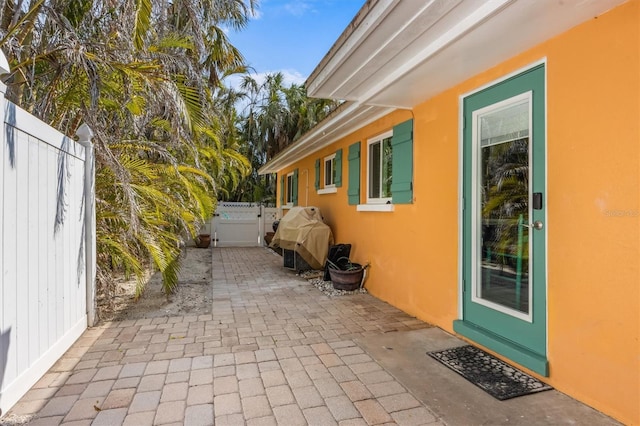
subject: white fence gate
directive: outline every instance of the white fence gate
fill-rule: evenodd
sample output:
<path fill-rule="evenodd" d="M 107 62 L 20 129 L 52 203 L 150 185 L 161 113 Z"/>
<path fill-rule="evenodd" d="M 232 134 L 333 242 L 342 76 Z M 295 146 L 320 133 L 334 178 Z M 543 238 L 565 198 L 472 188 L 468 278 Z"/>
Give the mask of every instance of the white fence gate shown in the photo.
<path fill-rule="evenodd" d="M 87 300 L 93 301 L 93 280 L 95 276 L 95 223 L 93 219 L 93 153 L 89 140 L 91 133 L 87 126 L 83 126 L 86 148 L 4 99 L 6 87 L 0 83 L 0 213 L 0 415 L 6 413 L 79 337 L 93 318 L 92 303 L 88 314 Z M 8 65 L 4 56 L 0 52 L 0 73 L 8 72 Z"/>
<path fill-rule="evenodd" d="M 225 202 L 219 201 L 216 212 L 212 221 L 212 232 L 214 245 L 218 247 L 241 247 L 262 246 L 264 243 L 264 237 L 265 233 L 272 230 L 272 225 L 281 215 L 279 208 L 267 207 L 252 203 L 245 203 Z"/>

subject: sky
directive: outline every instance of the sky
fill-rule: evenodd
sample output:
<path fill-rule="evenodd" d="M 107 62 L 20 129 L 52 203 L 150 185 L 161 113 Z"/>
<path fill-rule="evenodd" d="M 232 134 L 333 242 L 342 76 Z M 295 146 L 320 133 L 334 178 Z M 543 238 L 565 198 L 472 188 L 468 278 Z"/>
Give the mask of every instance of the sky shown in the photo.
<path fill-rule="evenodd" d="M 254 70 L 256 79 L 261 82 L 261 76 L 267 73 L 282 72 L 285 77 L 285 84 L 302 84 L 325 55 L 363 5 L 366 0 L 259 0 L 257 12 L 244 29 L 238 32 L 231 30 L 227 34 L 232 44 L 239 49 L 249 66 Z"/>

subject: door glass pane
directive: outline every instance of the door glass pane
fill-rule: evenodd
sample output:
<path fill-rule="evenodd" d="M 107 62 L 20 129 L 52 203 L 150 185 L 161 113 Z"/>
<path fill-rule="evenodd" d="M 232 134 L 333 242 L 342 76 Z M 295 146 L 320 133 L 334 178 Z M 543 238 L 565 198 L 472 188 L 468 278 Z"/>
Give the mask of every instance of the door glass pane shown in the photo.
<path fill-rule="evenodd" d="M 479 143 L 479 203 L 478 210 L 481 225 L 478 230 L 481 243 L 481 251 L 478 257 L 480 285 L 476 286 L 476 296 L 493 303 L 528 314 L 530 310 L 529 303 L 529 228 L 525 225 L 529 223 L 529 103 L 525 101 L 486 113 L 478 117 Z"/>

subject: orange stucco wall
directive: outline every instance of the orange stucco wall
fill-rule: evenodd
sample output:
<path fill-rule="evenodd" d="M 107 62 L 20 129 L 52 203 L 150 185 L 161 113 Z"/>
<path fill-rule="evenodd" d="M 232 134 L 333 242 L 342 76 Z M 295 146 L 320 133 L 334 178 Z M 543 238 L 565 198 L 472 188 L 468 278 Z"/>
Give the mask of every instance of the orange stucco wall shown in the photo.
<path fill-rule="evenodd" d="M 357 262 L 371 262 L 367 287 L 372 294 L 417 317 L 452 332 L 452 322 L 459 317 L 459 170 L 459 97 L 540 60 L 546 59 L 547 104 L 548 356 L 551 374 L 546 380 L 556 388 L 624 422 L 640 425 L 640 133 L 640 0 L 632 0 L 605 14 L 585 23 L 428 100 L 411 111 L 397 111 L 280 172 L 300 169 L 299 203 L 319 206 L 337 241 L 353 243 L 352 256 Z M 366 182 L 366 140 L 409 118 L 414 118 L 414 204 L 396 205 L 394 213 L 359 212 L 347 203 L 348 172 L 347 149 L 353 142 L 362 141 L 362 183 Z M 342 147 L 344 185 L 334 194 L 317 195 L 314 186 L 314 162 Z"/>

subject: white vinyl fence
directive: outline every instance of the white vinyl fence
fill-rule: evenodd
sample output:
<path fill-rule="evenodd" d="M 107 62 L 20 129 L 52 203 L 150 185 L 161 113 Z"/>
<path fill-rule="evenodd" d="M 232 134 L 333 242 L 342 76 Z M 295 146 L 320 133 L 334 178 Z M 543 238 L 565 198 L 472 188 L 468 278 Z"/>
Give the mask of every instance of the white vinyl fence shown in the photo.
<path fill-rule="evenodd" d="M 78 132 L 81 142 L 77 143 L 11 103 L 5 100 L 5 86 L 0 83 L 0 242 L 0 415 L 5 414 L 58 359 L 94 320 L 95 234 L 93 186 L 93 150 L 90 143 L 91 131 L 85 124 Z M 8 65 L 5 57 L 0 52 L 0 73 L 8 73 Z"/>
<path fill-rule="evenodd" d="M 266 207 L 258 204 L 252 203 L 224 202 L 219 200 L 217 207 L 216 212 L 212 221 L 212 240 L 215 246 L 220 247 L 243 247 L 262 246 L 264 243 L 264 236 L 267 232 L 272 231 L 272 223 L 281 217 L 280 209 L 273 207 Z"/>

